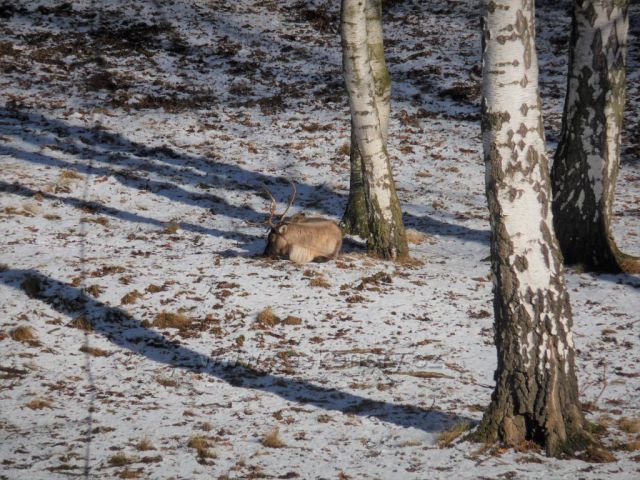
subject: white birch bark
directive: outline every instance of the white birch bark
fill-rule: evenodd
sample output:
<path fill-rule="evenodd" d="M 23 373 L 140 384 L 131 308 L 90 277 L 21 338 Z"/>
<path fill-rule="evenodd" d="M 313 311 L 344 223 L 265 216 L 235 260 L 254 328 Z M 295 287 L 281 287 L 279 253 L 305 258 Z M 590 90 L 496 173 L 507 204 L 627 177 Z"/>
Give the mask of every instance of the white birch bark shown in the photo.
<path fill-rule="evenodd" d="M 483 0 L 483 143 L 486 171 L 486 186 L 491 222 L 492 271 L 494 282 L 495 337 L 498 354 L 495 389 L 490 406 L 477 433 L 478 438 L 515 445 L 530 439 L 543 444 L 550 455 L 559 455 L 567 449 L 567 442 L 585 438 L 574 367 L 574 348 L 572 338 L 572 317 L 558 246 L 552 228 L 549 175 L 538 90 L 538 66 L 535 45 L 534 0 Z"/>
<path fill-rule="evenodd" d="M 388 130 L 390 110 L 391 81 L 384 58 L 384 50 L 382 24 L 382 11 L 381 0 L 367 0 L 365 13 L 366 19 L 368 54 L 372 72 L 375 89 L 375 101 L 384 145 L 387 146 Z M 350 163 L 350 185 L 349 196 L 343 219 L 343 223 L 346 233 L 355 234 L 365 238 L 369 238 L 368 212 L 364 189 L 364 171 L 361 157 L 358 147 L 354 129 L 352 124 Z"/>
<path fill-rule="evenodd" d="M 391 81 L 384 57 L 384 50 L 382 24 L 382 7 L 381 0 L 366 0 L 366 23 L 368 42 L 367 41 L 369 59 L 375 88 L 375 101 L 384 145 L 387 146 L 389 119 L 390 113 Z"/>
<path fill-rule="evenodd" d="M 378 83 L 378 89 L 374 80 L 374 69 L 379 79 L 381 71 L 387 72 L 383 57 L 382 38 L 382 31 L 380 23 L 380 5 L 378 0 L 343 0 L 342 4 L 341 25 L 344 75 L 350 102 L 353 132 L 362 161 L 365 196 L 369 221 L 369 250 L 386 258 L 398 258 L 406 255 L 408 250 L 401 215 L 386 147 L 387 126 L 389 113 L 387 107 L 378 108 L 378 100 L 382 105 L 389 100 L 388 85 L 382 85 L 384 81 Z M 370 55 L 369 44 L 373 47 L 373 55 Z"/>
<path fill-rule="evenodd" d="M 620 147 L 625 99 L 626 58 L 628 30 L 628 0 L 575 0 L 573 13 L 567 89 L 561 139 L 555 158 L 552 174 L 553 180 L 555 226 L 566 263 L 580 263 L 587 269 L 613 272 L 630 271 L 638 262 L 618 250 L 611 233 L 612 208 L 620 157 Z"/>

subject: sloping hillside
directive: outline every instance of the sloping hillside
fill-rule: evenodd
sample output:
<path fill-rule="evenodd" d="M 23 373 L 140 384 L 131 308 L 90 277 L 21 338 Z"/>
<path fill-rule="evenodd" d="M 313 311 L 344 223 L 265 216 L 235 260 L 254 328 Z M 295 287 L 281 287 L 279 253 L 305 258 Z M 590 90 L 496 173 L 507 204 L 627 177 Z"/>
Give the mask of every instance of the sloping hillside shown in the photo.
<path fill-rule="evenodd" d="M 588 419 L 607 429 L 606 443 L 613 447 L 616 463 L 552 460 L 526 445 L 516 452 L 461 442 L 445 448 L 446 431 L 477 423 L 492 393 L 495 358 L 487 218 L 479 119 L 479 9 L 476 1 L 385 1 L 387 59 L 393 82 L 390 148 L 407 225 L 413 230 L 412 262 L 402 265 L 366 258 L 360 239 L 348 239 L 338 261 L 304 266 L 261 258 L 266 230 L 252 224 L 266 219 L 269 200 L 259 191 L 264 183 L 284 207 L 290 194 L 289 177 L 299 190 L 292 211 L 340 219 L 348 193 L 349 111 L 342 81 L 337 2 L 275 1 L 85 1 L 5 2 L 0 8 L 0 217 L 3 230 L 0 261 L 0 478 L 282 478 L 630 478 L 639 475 L 638 422 L 640 415 L 640 277 L 568 273 L 575 320 L 578 374 Z M 640 137 L 638 127 L 640 49 L 635 38 L 630 42 L 627 122 L 616 206 L 615 232 L 621 248 L 640 255 Z M 555 148 L 564 96 L 569 19 L 563 3 L 543 2 L 538 11 L 542 94 L 549 147 Z M 640 9 L 632 13 L 632 33 L 640 32 Z"/>

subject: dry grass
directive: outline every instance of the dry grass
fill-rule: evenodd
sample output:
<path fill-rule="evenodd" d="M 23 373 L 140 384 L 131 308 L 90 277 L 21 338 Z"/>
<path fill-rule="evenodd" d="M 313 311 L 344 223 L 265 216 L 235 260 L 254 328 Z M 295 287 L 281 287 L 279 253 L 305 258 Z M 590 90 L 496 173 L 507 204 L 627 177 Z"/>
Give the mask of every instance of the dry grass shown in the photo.
<path fill-rule="evenodd" d="M 406 232 L 407 236 L 407 242 L 412 243 L 415 245 L 420 245 L 427 241 L 430 237 L 419 231 L 412 228 L 407 228 Z"/>
<path fill-rule="evenodd" d="M 410 376 L 418 378 L 453 378 L 450 376 L 440 372 L 424 371 L 400 371 L 398 372 L 389 372 L 397 375 L 401 375 Z"/>
<path fill-rule="evenodd" d="M 10 331 L 10 335 L 13 340 L 28 344 L 32 346 L 36 346 L 40 344 L 33 328 L 27 325 L 21 325 Z"/>
<path fill-rule="evenodd" d="M 147 463 L 145 464 L 154 463 L 158 463 L 162 461 L 163 459 L 162 455 L 157 455 L 153 456 L 146 456 L 142 457 L 139 461 L 142 463 Z"/>
<path fill-rule="evenodd" d="M 77 172 L 70 170 L 63 170 L 60 175 L 56 183 L 45 190 L 53 191 L 55 193 L 69 193 L 71 190 L 71 186 L 75 181 L 85 178 Z"/>
<path fill-rule="evenodd" d="M 280 428 L 276 427 L 268 433 L 265 436 L 262 440 L 262 445 L 269 448 L 281 448 L 286 447 L 286 445 L 279 435 L 279 429 Z"/>
<path fill-rule="evenodd" d="M 634 440 L 628 441 L 615 441 L 611 446 L 611 450 L 617 450 L 631 452 L 635 451 L 640 450 L 640 436 Z"/>
<path fill-rule="evenodd" d="M 315 277 L 310 279 L 309 284 L 310 286 L 314 287 L 327 288 L 328 288 L 332 285 L 321 275 Z"/>
<path fill-rule="evenodd" d="M 95 223 L 99 224 L 103 226 L 107 226 L 109 222 L 108 218 L 104 217 L 82 217 L 80 220 L 81 223 Z"/>
<path fill-rule="evenodd" d="M 462 434 L 469 430 L 473 426 L 468 422 L 459 422 L 449 429 L 441 432 L 438 436 L 437 440 L 437 444 L 439 448 L 447 448 L 451 446 L 455 440 L 459 438 Z"/>
<path fill-rule="evenodd" d="M 90 320 L 88 320 L 85 316 L 81 314 L 73 319 L 68 325 L 70 327 L 89 332 L 93 331 L 93 326 Z"/>
<path fill-rule="evenodd" d="M 33 410 L 40 410 L 45 408 L 52 409 L 53 405 L 51 401 L 44 399 L 39 398 L 41 399 L 34 399 L 27 403 L 25 406 Z"/>
<path fill-rule="evenodd" d="M 145 474 L 143 468 L 139 468 L 135 470 L 126 469 L 119 472 L 117 476 L 121 479 L 135 479 L 143 477 Z"/>
<path fill-rule="evenodd" d="M 177 380 L 174 379 L 169 377 L 158 376 L 156 379 L 157 383 L 166 387 L 176 387 L 178 384 Z"/>
<path fill-rule="evenodd" d="M 541 450 L 540 445 L 535 442 L 531 440 L 524 440 L 519 443 L 513 447 L 514 451 L 521 453 L 539 453 Z"/>
<path fill-rule="evenodd" d="M 595 423 L 589 425 L 591 432 L 597 435 L 601 435 L 605 434 L 612 424 L 614 420 L 609 414 L 603 414 L 598 417 Z"/>
<path fill-rule="evenodd" d="M 379 291 L 379 287 L 392 284 L 393 280 L 392 276 L 382 270 L 372 275 L 368 276 L 362 278 L 360 283 L 354 288 L 360 291 L 364 290 L 368 290 Z"/>
<path fill-rule="evenodd" d="M 419 440 L 407 440 L 400 442 L 397 446 L 401 448 L 414 447 L 419 447 L 423 445 L 423 442 Z"/>
<path fill-rule="evenodd" d="M 123 273 L 127 270 L 124 267 L 116 265 L 103 265 L 98 269 L 89 273 L 90 277 L 102 277 L 116 274 Z"/>
<path fill-rule="evenodd" d="M 288 325 L 301 325 L 303 320 L 299 317 L 289 315 L 283 320 L 283 324 Z"/>
<path fill-rule="evenodd" d="M 39 296 L 43 289 L 42 281 L 39 277 L 31 275 L 27 275 L 20 285 L 22 289 L 28 296 L 32 298 L 36 298 Z"/>
<path fill-rule="evenodd" d="M 212 446 L 210 442 L 206 437 L 200 435 L 196 435 L 191 437 L 188 441 L 187 446 L 190 448 L 198 449 L 199 450 L 208 448 Z"/>
<path fill-rule="evenodd" d="M 629 442 L 625 445 L 625 450 L 630 451 L 635 451 L 640 450 L 640 437 L 639 439 L 633 440 Z"/>
<path fill-rule="evenodd" d="M 126 305 L 135 303 L 137 300 L 143 296 L 139 291 L 135 290 L 132 291 L 124 295 L 121 299 L 121 303 Z"/>
<path fill-rule="evenodd" d="M 95 284 L 93 284 L 85 289 L 85 292 L 95 298 L 99 297 L 105 290 L 105 288 L 99 285 Z"/>
<path fill-rule="evenodd" d="M 32 216 L 34 216 L 39 213 L 39 208 L 37 204 L 27 204 L 22 206 L 23 210 Z"/>
<path fill-rule="evenodd" d="M 27 217 L 34 217 L 37 212 L 37 208 L 30 205 L 28 205 L 20 208 L 11 206 L 6 207 L 2 210 L 4 214 L 9 215 L 19 215 Z"/>
<path fill-rule="evenodd" d="M 150 293 L 157 293 L 166 290 L 166 286 L 159 286 L 154 284 L 150 284 L 150 285 L 146 287 L 145 292 Z"/>
<path fill-rule="evenodd" d="M 633 418 L 621 417 L 617 422 L 618 428 L 622 431 L 628 433 L 640 433 L 640 418 Z"/>
<path fill-rule="evenodd" d="M 114 466 L 124 466 L 129 464 L 136 460 L 130 457 L 129 457 L 122 453 L 118 453 L 110 457 L 108 460 L 109 465 Z"/>
<path fill-rule="evenodd" d="M 425 265 L 425 261 L 408 255 L 408 256 L 403 257 L 396 260 L 397 264 L 407 268 L 419 268 Z"/>
<path fill-rule="evenodd" d="M 213 429 L 213 425 L 211 423 L 207 422 L 203 422 L 200 426 L 200 428 L 204 431 L 210 431 Z"/>
<path fill-rule="evenodd" d="M 169 221 L 165 226 L 165 228 L 162 233 L 169 234 L 177 234 L 180 229 L 180 225 L 178 222 L 174 221 Z"/>
<path fill-rule="evenodd" d="M 92 347 L 84 345 L 80 347 L 79 351 L 83 352 L 95 357 L 106 357 L 112 354 L 110 352 L 97 347 Z"/>
<path fill-rule="evenodd" d="M 153 326 L 159 328 L 171 328 L 184 329 L 190 327 L 194 320 L 181 313 L 177 312 L 168 312 L 164 311 L 157 314 L 156 318 L 153 323 Z"/>
<path fill-rule="evenodd" d="M 190 438 L 187 444 L 187 447 L 195 449 L 199 458 L 201 459 L 210 458 L 216 458 L 216 454 L 209 449 L 213 447 L 213 443 L 205 437 L 200 435 L 197 435 L 190 437 Z"/>
<path fill-rule="evenodd" d="M 82 175 L 74 171 L 70 170 L 63 170 L 60 175 L 59 180 L 76 180 L 83 179 Z"/>
<path fill-rule="evenodd" d="M 258 322 L 264 327 L 269 328 L 279 324 L 283 321 L 274 313 L 271 307 L 268 307 L 258 313 L 257 318 Z"/>
<path fill-rule="evenodd" d="M 588 447 L 585 454 L 579 457 L 581 459 L 588 462 L 595 463 L 608 463 L 616 461 L 616 457 L 607 449 L 599 447 L 594 446 Z"/>
<path fill-rule="evenodd" d="M 136 445 L 136 449 L 140 451 L 144 451 L 155 450 L 155 448 L 148 437 L 144 435 L 139 441 Z"/>

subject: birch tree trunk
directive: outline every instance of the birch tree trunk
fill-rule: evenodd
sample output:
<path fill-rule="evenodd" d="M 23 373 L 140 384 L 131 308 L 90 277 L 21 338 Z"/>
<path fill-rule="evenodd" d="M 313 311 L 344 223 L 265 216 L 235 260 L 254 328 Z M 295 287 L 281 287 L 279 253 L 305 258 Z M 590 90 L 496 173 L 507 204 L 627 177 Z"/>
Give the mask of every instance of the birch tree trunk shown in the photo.
<path fill-rule="evenodd" d="M 375 89 L 375 102 L 379 117 L 385 148 L 387 144 L 390 109 L 391 82 L 384 58 L 384 46 L 383 41 L 381 0 L 368 0 L 366 4 L 366 12 L 367 41 L 369 61 L 371 67 Z M 368 238 L 369 234 L 368 217 L 364 186 L 364 173 L 361 155 L 357 145 L 357 139 L 355 135 L 355 129 L 352 121 L 351 130 L 350 170 L 350 185 L 349 196 L 343 219 L 346 233 L 358 235 L 364 238 Z"/>
<path fill-rule="evenodd" d="M 357 145 L 357 139 L 355 135 L 355 127 L 351 121 L 350 178 L 349 195 L 346 208 L 342 220 L 345 233 L 353 235 L 357 235 L 365 239 L 369 238 L 368 212 L 366 200 L 365 196 L 364 173 L 361 155 Z"/>
<path fill-rule="evenodd" d="M 482 130 L 486 175 L 486 190 L 490 212 L 492 273 L 494 282 L 495 339 L 499 364 L 495 373 L 496 385 L 490 405 L 472 438 L 487 442 L 501 441 L 512 447 L 529 440 L 542 444 L 549 455 L 554 456 L 584 448 L 592 440 L 585 431 L 574 367 L 574 346 L 572 338 L 572 314 L 558 245 L 552 227 L 549 172 L 538 89 L 538 66 L 535 45 L 534 0 L 483 0 L 482 24 L 483 44 L 483 77 Z"/>
<path fill-rule="evenodd" d="M 381 0 L 342 0 L 341 27 L 344 75 L 350 102 L 352 122 L 351 173 L 351 192 L 345 215 L 345 224 L 353 228 L 353 233 L 366 233 L 369 252 L 385 258 L 394 259 L 408 256 L 408 247 L 401 212 L 386 146 L 390 103 L 390 81 L 384 58 L 381 19 Z M 362 226 L 362 216 L 366 211 L 367 233 Z M 362 208 L 363 198 L 366 210 Z"/>
<path fill-rule="evenodd" d="M 564 110 L 561 138 L 555 157 L 552 174 L 554 225 L 565 261 L 569 264 L 581 264 L 588 270 L 611 272 L 640 272 L 640 260 L 620 252 L 613 239 L 611 229 L 612 208 L 620 158 L 620 145 L 625 97 L 626 60 L 629 0 L 574 0 L 567 91 Z"/>

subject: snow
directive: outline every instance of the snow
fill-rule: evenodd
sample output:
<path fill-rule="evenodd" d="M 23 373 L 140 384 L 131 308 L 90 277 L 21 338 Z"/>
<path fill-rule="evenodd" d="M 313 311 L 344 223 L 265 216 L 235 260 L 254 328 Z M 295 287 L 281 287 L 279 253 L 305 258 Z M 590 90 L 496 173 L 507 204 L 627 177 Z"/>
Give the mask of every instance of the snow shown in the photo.
<path fill-rule="evenodd" d="M 438 434 L 459 422 L 477 422 L 492 393 L 495 364 L 487 219 L 478 107 L 479 34 L 476 4 L 471 2 L 391 2 L 384 15 L 387 59 L 393 81 L 389 147 L 407 225 L 425 235 L 424 242 L 410 246 L 417 265 L 398 265 L 365 257 L 360 241 L 347 242 L 338 261 L 300 266 L 262 259 L 266 229 L 247 224 L 267 219 L 268 200 L 259 193 L 265 183 L 283 208 L 291 190 L 285 176 L 295 180 L 299 192 L 293 211 L 339 219 L 348 194 L 349 109 L 341 75 L 337 1 L 317 16 L 321 2 L 117 1 L 63 3 L 44 1 L 19 2 L 0 24 L 0 215 L 4 234 L 0 249 L 0 478 L 158 478 L 508 478 L 632 478 L 639 475 L 638 452 L 615 450 L 615 464 L 550 459 L 536 452 L 490 451 L 466 442 L 438 449 Z M 611 416 L 607 444 L 635 440 L 616 426 L 616 419 L 640 417 L 639 277 L 595 275 L 569 270 L 567 277 L 573 311 L 577 370 L 583 402 L 592 402 L 588 419 Z M 640 48 L 630 39 L 628 105 L 615 206 L 614 234 L 622 250 L 640 255 L 640 175 L 638 123 Z M 558 139 L 565 82 L 567 17 L 563 6 L 547 5 L 538 9 L 540 81 L 549 149 Z M 186 315 L 195 322 L 183 330 L 152 326 L 162 312 Z M 268 328 L 257 323 L 257 314 L 270 305 L 277 316 L 300 318 Z M 39 343 L 15 341 L 10 335 L 17 325 L 31 325 Z M 215 458 L 197 454 L 188 439 L 204 435 Z M 285 448 L 267 448 L 261 440 L 277 426 Z M 164 28 L 131 31 L 128 27 L 139 22 Z M 98 34 L 100 26 L 119 27 L 117 35 Z M 634 6 L 630 30 L 637 30 L 640 11 Z M 137 447 L 144 437 L 156 448 L 146 451 Z M 94 325 L 91 331 L 82 330 L 82 317 Z"/>

